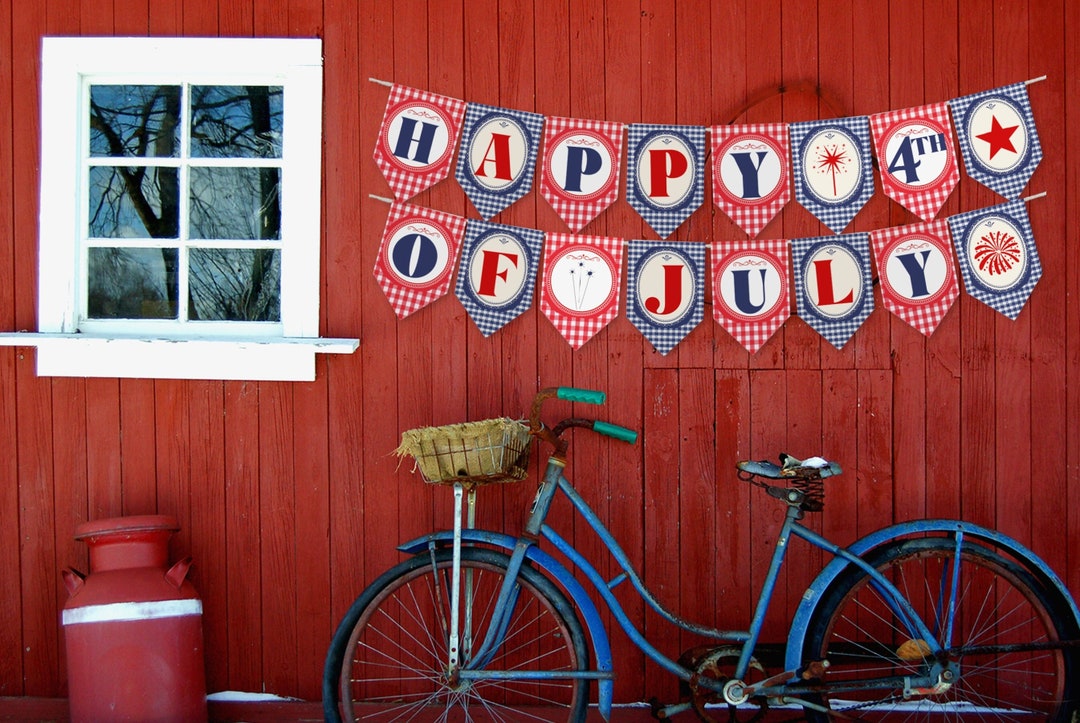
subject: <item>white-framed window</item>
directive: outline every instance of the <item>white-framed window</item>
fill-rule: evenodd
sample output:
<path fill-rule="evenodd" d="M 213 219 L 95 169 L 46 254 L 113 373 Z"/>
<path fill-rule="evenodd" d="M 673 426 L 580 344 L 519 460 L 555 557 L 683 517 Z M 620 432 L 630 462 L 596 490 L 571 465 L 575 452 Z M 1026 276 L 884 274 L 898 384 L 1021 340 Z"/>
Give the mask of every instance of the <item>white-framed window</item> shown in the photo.
<path fill-rule="evenodd" d="M 37 345 L 39 375 L 250 379 L 313 379 L 315 352 L 349 353 L 358 340 L 319 338 L 319 272 L 322 124 L 322 50 L 318 39 L 116 38 L 48 37 L 42 45 L 38 334 L 5 334 L 2 343 Z"/>

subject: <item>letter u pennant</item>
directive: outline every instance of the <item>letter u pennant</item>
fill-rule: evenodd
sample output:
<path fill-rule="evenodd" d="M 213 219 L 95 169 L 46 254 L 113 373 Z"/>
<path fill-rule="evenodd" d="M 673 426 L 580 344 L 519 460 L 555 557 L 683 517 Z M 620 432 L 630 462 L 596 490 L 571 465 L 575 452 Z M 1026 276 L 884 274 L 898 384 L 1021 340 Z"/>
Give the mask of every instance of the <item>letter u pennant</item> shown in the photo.
<path fill-rule="evenodd" d="M 713 312 L 715 320 L 753 355 L 784 323 L 790 317 L 790 295 L 788 277 L 789 259 L 788 240 L 749 240 L 720 242 L 711 247 L 713 283 Z"/>
<path fill-rule="evenodd" d="M 625 241 L 621 239 L 565 234 L 548 234 L 540 305 L 543 313 L 575 350 L 579 348 L 615 318 L 618 312 L 620 272 Z"/>
<path fill-rule="evenodd" d="M 930 336 L 959 296 L 959 282 L 953 260 L 947 221 L 943 220 L 891 228 L 870 232 L 878 271 L 883 303 L 888 310 L 925 335 Z"/>

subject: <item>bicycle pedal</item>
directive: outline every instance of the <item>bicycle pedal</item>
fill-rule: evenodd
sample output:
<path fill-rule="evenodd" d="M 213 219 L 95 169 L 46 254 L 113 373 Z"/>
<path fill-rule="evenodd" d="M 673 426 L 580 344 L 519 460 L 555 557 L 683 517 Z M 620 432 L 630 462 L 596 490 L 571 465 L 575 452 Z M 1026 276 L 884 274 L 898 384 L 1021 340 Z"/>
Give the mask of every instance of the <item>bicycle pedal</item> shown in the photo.
<path fill-rule="evenodd" d="M 649 702 L 652 716 L 657 719 L 664 720 L 671 718 L 673 716 L 691 709 L 691 702 L 685 702 L 667 705 L 662 704 L 654 696 Z"/>

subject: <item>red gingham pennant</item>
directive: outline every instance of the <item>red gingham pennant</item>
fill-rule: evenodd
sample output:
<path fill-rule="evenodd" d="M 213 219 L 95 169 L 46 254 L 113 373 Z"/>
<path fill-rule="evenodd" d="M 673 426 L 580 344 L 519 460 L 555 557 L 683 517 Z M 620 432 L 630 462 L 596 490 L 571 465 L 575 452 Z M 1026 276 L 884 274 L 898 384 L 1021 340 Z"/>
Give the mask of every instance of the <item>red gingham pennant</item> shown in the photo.
<path fill-rule="evenodd" d="M 540 301 L 541 310 L 573 348 L 578 349 L 612 320 L 618 314 L 620 277 L 625 239 L 566 234 L 546 234 L 543 285 Z"/>
<path fill-rule="evenodd" d="M 390 92 L 374 154 L 375 160 L 398 200 L 405 201 L 447 177 L 450 171 L 466 105 L 463 101 L 395 84 Z"/>
<path fill-rule="evenodd" d="M 716 126 L 709 129 L 713 170 L 713 202 L 751 237 L 755 237 L 779 212 L 790 199 L 791 193 L 788 128 L 784 123 Z"/>
<path fill-rule="evenodd" d="M 942 220 L 883 229 L 870 232 L 884 305 L 887 309 L 925 335 L 930 336 L 958 297 L 959 284 L 953 259 L 947 220 Z"/>
<path fill-rule="evenodd" d="M 573 232 L 579 231 L 617 199 L 624 128 L 621 123 L 552 117 L 545 121 L 543 168 L 540 187 L 542 195 Z"/>
<path fill-rule="evenodd" d="M 447 293 L 451 282 L 466 225 L 466 218 L 425 208 L 395 202 L 391 204 L 374 270 L 375 277 L 399 319 L 404 318 Z"/>
<path fill-rule="evenodd" d="M 869 116 L 884 193 L 926 221 L 934 218 L 959 180 L 959 168 L 956 150 L 952 140 L 953 132 L 947 102 L 893 111 Z"/>
<path fill-rule="evenodd" d="M 710 249 L 713 290 L 713 313 L 715 320 L 751 353 L 755 353 L 783 324 L 790 317 L 789 245 L 787 240 L 746 240 L 714 243 Z"/>

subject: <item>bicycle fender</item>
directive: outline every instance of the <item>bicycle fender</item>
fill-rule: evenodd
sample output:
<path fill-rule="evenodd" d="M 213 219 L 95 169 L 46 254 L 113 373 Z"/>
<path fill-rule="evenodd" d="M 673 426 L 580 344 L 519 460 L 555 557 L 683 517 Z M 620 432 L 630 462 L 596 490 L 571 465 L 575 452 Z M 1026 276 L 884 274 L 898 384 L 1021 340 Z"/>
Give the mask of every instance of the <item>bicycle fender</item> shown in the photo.
<path fill-rule="evenodd" d="M 612 654 L 608 637 L 598 610 L 584 588 L 562 563 L 536 545 L 531 545 L 526 552 L 526 558 L 535 564 L 543 573 L 563 586 L 580 612 L 591 639 L 598 672 L 607 673 L 607 677 L 598 679 L 598 708 L 605 721 L 609 720 L 613 701 L 613 686 L 614 682 Z M 487 544 L 505 549 L 508 553 L 513 551 L 518 540 L 510 535 L 479 529 L 462 529 L 461 534 L 462 541 Z M 398 546 L 399 551 L 414 554 L 427 550 L 430 541 L 449 546 L 453 544 L 454 532 L 444 531 L 411 540 Z"/>
<path fill-rule="evenodd" d="M 1080 629 L 1080 611 L 1064 583 L 1046 563 L 1021 543 L 1002 533 L 975 524 L 954 520 L 939 519 L 906 522 L 880 529 L 862 538 L 847 548 L 853 554 L 863 557 L 878 547 L 899 537 L 914 533 L 939 532 L 963 532 L 965 536 L 990 541 L 1009 551 L 1025 568 L 1048 586 L 1052 591 L 1057 591 L 1068 605 L 1076 625 Z M 820 600 L 830 586 L 851 563 L 840 557 L 835 557 L 819 574 L 806 590 L 791 622 L 786 650 L 785 670 L 798 670 L 803 663 L 802 652 L 811 619 Z"/>

